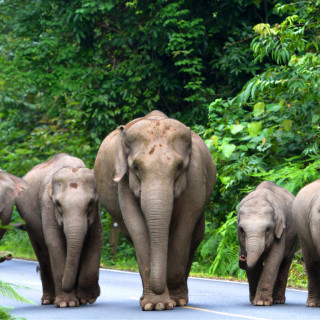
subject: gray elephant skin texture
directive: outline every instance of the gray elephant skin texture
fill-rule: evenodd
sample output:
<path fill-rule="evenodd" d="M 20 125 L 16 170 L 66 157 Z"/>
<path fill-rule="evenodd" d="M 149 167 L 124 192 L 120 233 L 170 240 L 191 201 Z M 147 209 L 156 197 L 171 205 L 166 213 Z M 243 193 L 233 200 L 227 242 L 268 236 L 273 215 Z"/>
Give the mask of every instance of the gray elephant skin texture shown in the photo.
<path fill-rule="evenodd" d="M 293 218 L 299 237 L 303 256 L 306 267 L 308 279 L 308 297 L 306 303 L 307 307 L 320 307 L 320 180 L 316 180 L 302 188 L 297 195 L 293 205 Z"/>
<path fill-rule="evenodd" d="M 1 170 L 0 171 L 0 222 L 2 226 L 6 226 L 10 223 L 12 215 L 13 208 L 15 200 L 21 191 L 25 190 L 28 186 L 27 182 L 13 175 L 7 173 Z M 12 257 L 10 253 L 2 252 L 0 255 L 3 256 L 0 260 L 1 263 L 6 260 L 10 260 Z M 5 234 L 6 228 L 0 228 L 0 241 Z"/>
<path fill-rule="evenodd" d="M 105 138 L 98 152 L 94 168 L 98 194 L 101 202 L 108 212 L 118 223 L 121 231 L 133 242 L 143 286 L 143 291 L 140 301 L 141 310 L 155 310 L 172 309 L 177 305 L 182 306 L 188 303 L 188 293 L 187 280 L 195 251 L 204 235 L 204 211 L 214 187 L 216 176 L 215 164 L 207 147 L 202 139 L 179 121 L 169 118 L 160 111 L 154 111 L 144 117 L 136 119 L 124 126 L 119 127 Z"/>
<path fill-rule="evenodd" d="M 237 221 L 238 227 L 238 237 L 240 246 L 239 261 L 239 266 L 246 271 L 249 284 L 249 295 L 250 301 L 253 305 L 264 306 L 270 306 L 273 304 L 285 304 L 285 292 L 289 270 L 297 244 L 298 238 L 293 222 L 292 213 L 292 205 L 295 197 L 288 191 L 269 181 L 264 181 L 256 187 L 256 189 L 247 195 L 239 204 Z"/>
<path fill-rule="evenodd" d="M 38 165 L 28 172 L 24 178 L 29 183 L 29 188 L 20 193 L 16 201 L 17 208 L 26 225 L 26 229 L 39 262 L 43 291 L 41 303 L 45 305 L 54 303 L 58 307 L 73 307 L 88 303 L 93 303 L 100 294 L 100 288 L 98 284 L 99 269 L 102 245 L 102 227 L 100 215 L 100 207 L 93 173 L 80 159 L 64 154 L 59 154 L 48 161 Z"/>

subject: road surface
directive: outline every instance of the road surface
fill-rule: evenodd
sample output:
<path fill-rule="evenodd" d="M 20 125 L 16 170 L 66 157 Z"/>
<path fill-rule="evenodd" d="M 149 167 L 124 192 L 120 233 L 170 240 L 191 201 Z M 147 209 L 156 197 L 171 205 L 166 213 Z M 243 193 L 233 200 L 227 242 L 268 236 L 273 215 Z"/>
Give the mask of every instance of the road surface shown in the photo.
<path fill-rule="evenodd" d="M 177 320 L 198 319 L 249 319 L 253 320 L 272 319 L 309 319 L 320 319 L 320 308 L 307 308 L 305 304 L 307 296 L 307 291 L 287 290 L 287 303 L 283 305 L 276 305 L 269 307 L 259 307 L 251 305 L 248 298 L 249 293 L 247 284 L 227 281 L 189 278 L 189 303 L 187 307 L 177 307 L 170 311 L 163 311 L 141 312 L 139 304 L 139 299 L 142 289 L 141 281 L 139 274 L 135 273 L 101 269 L 100 276 L 101 295 L 94 305 L 81 306 L 77 308 L 56 308 L 52 306 L 40 306 L 40 300 L 42 293 L 40 277 L 36 270 L 37 263 L 15 259 L 0 264 L 0 280 L 29 287 L 31 289 L 18 291 L 26 297 L 35 302 L 35 305 L 19 303 L 0 297 L 0 305 L 14 307 L 12 313 L 28 320 L 67 320 L 92 319 L 96 320 L 103 319 L 163 319 L 168 320 L 173 319 Z"/>

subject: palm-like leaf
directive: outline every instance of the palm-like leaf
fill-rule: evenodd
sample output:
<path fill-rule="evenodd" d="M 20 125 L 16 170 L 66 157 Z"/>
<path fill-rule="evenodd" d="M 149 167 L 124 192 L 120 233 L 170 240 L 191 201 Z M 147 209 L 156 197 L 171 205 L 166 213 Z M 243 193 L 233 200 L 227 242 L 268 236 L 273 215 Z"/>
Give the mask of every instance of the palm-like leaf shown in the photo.
<path fill-rule="evenodd" d="M 20 295 L 16 290 L 17 289 L 29 289 L 26 287 L 13 284 L 6 283 L 2 281 L 0 281 L 0 294 L 3 296 L 8 298 L 19 302 L 26 303 L 34 304 L 35 303 L 26 298 Z"/>

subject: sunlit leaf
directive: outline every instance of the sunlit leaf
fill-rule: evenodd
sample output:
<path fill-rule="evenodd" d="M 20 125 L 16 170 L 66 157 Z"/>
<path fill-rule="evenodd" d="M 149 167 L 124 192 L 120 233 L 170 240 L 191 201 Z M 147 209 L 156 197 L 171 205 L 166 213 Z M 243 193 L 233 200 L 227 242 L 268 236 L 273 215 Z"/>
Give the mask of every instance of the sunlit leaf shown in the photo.
<path fill-rule="evenodd" d="M 265 103 L 263 102 L 259 102 L 255 104 L 253 108 L 253 113 L 255 117 L 260 116 L 265 112 Z"/>
<path fill-rule="evenodd" d="M 248 131 L 250 136 L 253 137 L 257 136 L 261 131 L 262 129 L 262 124 L 259 122 L 250 122 L 252 123 L 248 124 Z"/>
<path fill-rule="evenodd" d="M 291 131 L 292 126 L 293 122 L 292 120 L 287 119 L 283 121 L 282 124 L 283 128 L 287 131 Z"/>
<path fill-rule="evenodd" d="M 230 131 L 232 134 L 236 134 L 242 131 L 245 127 L 243 125 L 239 124 L 237 125 L 231 125 L 230 127 Z"/>
<path fill-rule="evenodd" d="M 222 152 L 227 158 L 231 157 L 231 156 L 236 148 L 237 147 L 233 144 L 223 144 L 221 147 Z"/>

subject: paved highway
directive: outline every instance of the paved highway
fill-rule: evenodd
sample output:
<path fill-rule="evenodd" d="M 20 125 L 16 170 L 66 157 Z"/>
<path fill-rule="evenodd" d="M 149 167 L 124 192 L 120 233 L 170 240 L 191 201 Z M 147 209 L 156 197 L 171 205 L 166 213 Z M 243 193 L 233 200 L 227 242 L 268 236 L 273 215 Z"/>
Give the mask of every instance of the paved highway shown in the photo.
<path fill-rule="evenodd" d="M 189 302 L 188 306 L 168 311 L 141 312 L 139 304 L 142 286 L 139 274 L 135 273 L 101 269 L 100 276 L 101 295 L 94 305 L 81 306 L 77 308 L 56 308 L 52 306 L 40 306 L 40 299 L 42 295 L 40 276 L 36 271 L 37 263 L 15 259 L 0 264 L 0 280 L 29 287 L 31 289 L 18 291 L 36 303 L 32 305 L 19 303 L 0 297 L 0 305 L 14 307 L 12 313 L 28 320 L 50 320 L 109 319 L 163 319 L 168 320 L 173 319 L 177 320 L 198 319 L 251 319 L 255 320 L 270 319 L 320 319 L 320 308 L 306 308 L 307 291 L 287 290 L 287 303 L 283 305 L 276 305 L 269 307 L 259 307 L 251 305 L 248 298 L 248 287 L 246 283 L 190 278 L 189 283 Z"/>

